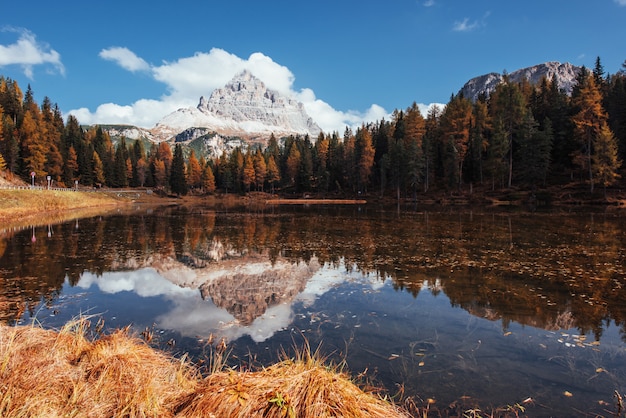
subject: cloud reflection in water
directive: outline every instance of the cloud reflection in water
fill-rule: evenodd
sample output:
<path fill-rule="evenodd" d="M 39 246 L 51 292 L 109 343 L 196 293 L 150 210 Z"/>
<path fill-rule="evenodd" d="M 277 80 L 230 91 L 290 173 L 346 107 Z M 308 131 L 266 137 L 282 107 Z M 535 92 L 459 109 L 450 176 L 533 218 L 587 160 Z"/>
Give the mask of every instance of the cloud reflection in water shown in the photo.
<path fill-rule="evenodd" d="M 255 342 L 262 342 L 272 337 L 274 333 L 288 327 L 294 318 L 293 305 L 299 302 L 309 307 L 323 294 L 347 281 L 358 281 L 368 284 L 374 289 L 383 286 L 383 282 L 376 276 L 362 273 L 355 269 L 348 270 L 344 265 L 334 266 L 325 265 L 315 269 L 303 289 L 292 298 L 269 306 L 249 324 L 242 323 L 226 309 L 217 306 L 210 297 L 203 300 L 199 288 L 183 287 L 170 281 L 154 268 L 148 267 L 133 271 L 115 272 L 108 272 L 98 275 L 85 272 L 76 286 L 83 289 L 88 289 L 94 285 L 103 293 L 114 294 L 124 291 L 131 292 L 143 298 L 160 296 L 171 302 L 174 308 L 158 316 L 154 321 L 159 328 L 174 330 L 187 337 L 206 336 L 212 333 L 219 338 L 224 337 L 231 342 L 248 334 Z"/>

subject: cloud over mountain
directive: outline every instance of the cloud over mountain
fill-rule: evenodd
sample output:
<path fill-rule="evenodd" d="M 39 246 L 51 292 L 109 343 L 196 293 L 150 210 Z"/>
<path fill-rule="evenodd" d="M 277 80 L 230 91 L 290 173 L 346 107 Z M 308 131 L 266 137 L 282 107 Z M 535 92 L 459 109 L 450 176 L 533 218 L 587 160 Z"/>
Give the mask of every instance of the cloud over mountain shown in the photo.
<path fill-rule="evenodd" d="M 151 65 L 126 47 L 113 47 L 102 50 L 99 54 L 101 58 L 111 61 L 130 72 L 146 71 L 156 80 L 165 85 L 166 93 L 157 99 L 142 99 L 128 105 L 109 103 L 102 104 L 93 112 L 86 108 L 74 109 L 67 113 L 75 115 L 82 124 L 129 124 L 150 128 L 163 116 L 178 109 L 194 106 L 201 95 L 208 96 L 214 90 L 224 85 L 237 73 L 247 70 L 263 81 L 267 87 L 295 100 L 302 102 L 307 112 L 320 126 L 324 132 L 343 131 L 346 126 L 355 127 L 363 123 L 375 121 L 388 116 L 389 112 L 380 106 L 374 104 L 364 111 L 340 111 L 315 96 L 314 91 L 306 87 L 298 91 L 294 86 L 295 76 L 288 68 L 273 61 L 270 57 L 258 52 L 251 54 L 247 59 L 243 59 L 222 49 L 214 48 L 207 52 L 197 52 L 193 56 L 180 58 L 171 62 L 164 62 L 159 65 Z"/>

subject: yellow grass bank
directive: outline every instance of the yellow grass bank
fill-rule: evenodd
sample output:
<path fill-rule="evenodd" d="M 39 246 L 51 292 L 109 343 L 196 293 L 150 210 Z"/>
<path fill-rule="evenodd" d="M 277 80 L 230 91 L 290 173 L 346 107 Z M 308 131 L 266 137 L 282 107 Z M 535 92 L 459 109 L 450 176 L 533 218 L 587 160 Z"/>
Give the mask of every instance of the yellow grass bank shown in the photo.
<path fill-rule="evenodd" d="M 25 189 L 0 189 L 0 223 L 13 223 L 21 221 L 34 221 L 43 218 L 50 220 L 61 214 L 71 215 L 71 211 L 88 210 L 103 212 L 113 207 L 126 204 L 130 201 L 126 198 L 120 197 L 111 194 L 90 192 L 53 190 L 23 188 Z"/>
<path fill-rule="evenodd" d="M 366 393 L 335 368 L 325 366 L 307 351 L 294 358 L 257 371 L 240 372 L 222 369 L 205 376 L 186 360 L 180 360 L 151 348 L 142 340 L 120 331 L 92 340 L 86 337 L 90 326 L 89 319 L 82 318 L 68 324 L 58 332 L 29 326 L 11 327 L 0 324 L 0 416 L 7 417 L 287 417 L 406 417 L 407 413 L 373 393 Z"/>

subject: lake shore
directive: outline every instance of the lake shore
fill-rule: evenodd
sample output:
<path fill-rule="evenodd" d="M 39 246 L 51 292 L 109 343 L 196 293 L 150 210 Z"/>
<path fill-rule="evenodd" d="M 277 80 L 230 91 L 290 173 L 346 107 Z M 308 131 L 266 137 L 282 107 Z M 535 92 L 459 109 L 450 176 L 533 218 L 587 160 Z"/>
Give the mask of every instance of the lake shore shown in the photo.
<path fill-rule="evenodd" d="M 364 204 L 397 205 L 398 201 L 395 197 L 387 196 L 382 197 L 372 194 L 355 197 L 344 195 L 315 195 L 299 194 L 279 195 L 260 192 L 251 192 L 243 195 L 237 194 L 226 194 L 174 196 L 154 193 L 149 189 L 105 189 L 85 191 L 33 189 L 24 186 L 14 189 L 0 188 L 0 224 L 21 226 L 41 224 L 103 214 L 117 209 L 146 206 L 186 205 L 191 206 L 200 205 L 214 207 L 234 208 L 238 207 L 259 208 L 268 205 L 321 205 Z M 591 193 L 586 186 L 578 184 L 568 186 L 534 191 L 512 189 L 495 191 L 483 187 L 452 191 L 438 191 L 417 194 L 413 197 L 402 197 L 400 203 L 428 207 L 468 206 L 483 207 L 525 207 L 530 208 L 541 207 L 586 206 L 626 208 L 626 191 L 617 188 L 609 189 L 606 193 L 602 190 Z M 10 183 L 4 182 L 0 186 L 10 186 Z"/>
<path fill-rule="evenodd" d="M 98 335 L 98 324 L 91 324 L 88 318 L 80 318 L 69 323 L 59 331 L 45 330 L 36 326 L 0 326 L 0 415 L 4 417 L 86 416 L 231 417 L 300 417 L 304 418 L 340 416 L 351 417 L 409 417 L 408 413 L 372 390 L 363 390 L 336 366 L 326 365 L 306 346 L 293 358 L 256 370 L 235 369 L 225 367 L 226 345 L 221 341 L 211 345 L 208 373 L 184 358 L 178 359 L 150 347 L 143 339 L 129 334 L 127 330 L 118 330 L 106 335 Z"/>

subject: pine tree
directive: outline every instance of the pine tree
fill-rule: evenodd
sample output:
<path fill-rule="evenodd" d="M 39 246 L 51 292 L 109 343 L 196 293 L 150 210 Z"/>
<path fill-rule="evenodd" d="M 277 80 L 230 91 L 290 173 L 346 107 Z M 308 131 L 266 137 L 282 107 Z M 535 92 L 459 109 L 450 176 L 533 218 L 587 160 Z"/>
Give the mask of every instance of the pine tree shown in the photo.
<path fill-rule="evenodd" d="M 209 164 L 206 164 L 202 172 L 202 187 L 205 193 L 214 193 L 216 189 L 215 179 L 212 168 Z"/>
<path fill-rule="evenodd" d="M 470 133 L 468 156 L 470 177 L 471 181 L 477 181 L 482 186 L 484 179 L 483 165 L 487 148 L 489 144 L 488 139 L 492 129 L 491 120 L 488 111 L 487 103 L 483 100 L 479 100 L 473 104 L 472 117 L 472 123 Z"/>
<path fill-rule="evenodd" d="M 279 183 L 281 179 L 280 176 L 280 172 L 273 156 L 269 155 L 268 159 L 267 168 L 267 180 L 271 188 L 271 192 L 273 195 L 275 186 Z"/>
<path fill-rule="evenodd" d="M 187 187 L 185 171 L 185 163 L 181 144 L 176 144 L 174 151 L 171 168 L 170 177 L 170 187 L 172 192 L 178 195 L 187 195 Z"/>
<path fill-rule="evenodd" d="M 254 164 L 251 154 L 247 153 L 244 160 L 243 171 L 243 176 L 242 180 L 245 191 L 249 192 L 252 184 L 255 180 L 255 173 Z"/>
<path fill-rule="evenodd" d="M 367 191 L 367 188 L 374 164 L 374 160 L 375 150 L 372 143 L 372 137 L 370 131 L 363 124 L 360 129 L 358 129 L 355 136 L 358 171 L 358 187 L 359 191 Z"/>
<path fill-rule="evenodd" d="M 451 162 L 447 165 L 454 173 L 458 187 L 462 185 L 463 167 L 469 147 L 470 133 L 472 114 L 472 103 L 461 95 L 457 95 L 451 99 L 443 113 L 441 119 L 441 133 L 443 140 L 449 145 L 445 148 L 449 151 L 444 159 Z M 451 182 L 453 173 L 449 173 Z"/>
<path fill-rule="evenodd" d="M 595 82 L 595 78 L 588 75 L 580 79 L 580 83 L 577 87 L 577 93 L 572 99 L 576 112 L 572 118 L 575 128 L 575 134 L 581 146 L 579 152 L 574 155 L 574 163 L 587 171 L 590 185 L 590 190 L 593 194 L 594 188 L 594 170 L 592 166 L 592 157 L 594 150 L 594 141 L 601 135 L 601 131 L 607 123 L 608 117 L 602 106 L 602 96 L 598 87 Z"/>
<path fill-rule="evenodd" d="M 317 186 L 320 191 L 327 192 L 329 188 L 330 173 L 328 168 L 329 164 L 329 155 L 330 139 L 321 133 L 316 142 L 314 148 L 314 156 L 316 171 L 315 173 Z"/>
<path fill-rule="evenodd" d="M 620 176 L 618 171 L 621 166 L 621 161 L 619 160 L 617 142 L 612 132 L 607 124 L 603 124 L 600 129 L 597 137 L 594 143 L 594 153 L 592 157 L 592 166 L 595 177 L 600 184 L 604 187 L 604 193 L 606 198 L 606 187 L 615 183 Z"/>
<path fill-rule="evenodd" d="M 19 129 L 21 141 L 21 154 L 23 159 L 25 176 L 32 172 L 40 179 L 46 175 L 45 169 L 46 155 L 46 149 L 44 141 L 41 134 L 39 123 L 39 112 L 35 105 L 34 110 L 29 109 L 25 111 L 21 127 Z"/>
<path fill-rule="evenodd" d="M 77 179 L 78 173 L 78 164 L 77 155 L 73 145 L 68 150 L 66 159 L 65 163 L 64 178 L 64 182 L 70 187 L 74 184 L 74 180 Z"/>
<path fill-rule="evenodd" d="M 508 176 L 507 187 L 512 187 L 514 145 L 516 133 L 524 120 L 527 109 L 526 101 L 518 85 L 513 83 L 505 75 L 505 81 L 497 86 L 495 90 L 490 97 L 491 114 L 493 118 L 499 120 L 499 126 L 506 137 L 508 144 Z"/>
<path fill-rule="evenodd" d="M 166 167 L 164 161 L 157 159 L 153 160 L 153 175 L 156 188 L 160 190 L 164 189 L 168 185 L 168 180 Z"/>
<path fill-rule="evenodd" d="M 117 145 L 113 162 L 113 177 L 109 180 L 111 181 L 110 186 L 119 188 L 128 186 L 127 162 L 128 156 L 128 151 L 126 147 L 125 139 L 122 137 Z M 93 169 L 90 167 L 89 173 L 93 173 Z M 85 183 L 85 182 L 81 175 L 81 183 Z M 90 157 L 89 161 L 91 161 Z"/>
<path fill-rule="evenodd" d="M 260 149 L 257 149 L 254 157 L 255 183 L 258 189 L 263 190 L 265 181 L 267 174 L 267 166 L 263 155 Z"/>
<path fill-rule="evenodd" d="M 200 188 L 202 185 L 202 168 L 198 160 L 195 155 L 195 151 L 192 149 L 189 156 L 188 160 L 187 171 L 187 183 L 189 187 L 194 188 Z"/>
<path fill-rule="evenodd" d="M 552 130 L 550 120 L 544 121 L 544 130 L 539 130 L 539 125 L 535 120 L 530 111 L 526 116 L 523 126 L 518 151 L 519 170 L 520 178 L 530 185 L 534 187 L 538 185 L 544 185 L 550 164 L 550 159 L 552 144 Z"/>
<path fill-rule="evenodd" d="M 98 153 L 94 149 L 92 156 L 93 177 L 95 184 L 100 187 L 105 184 L 106 179 L 105 178 L 104 166 L 100 158 Z M 74 154 L 75 157 L 75 151 Z"/>
<path fill-rule="evenodd" d="M 425 131 L 425 121 L 415 101 L 411 107 L 406 110 L 404 121 L 405 121 L 405 135 L 403 139 L 404 143 L 406 167 L 406 174 L 405 172 L 407 186 L 412 190 L 415 198 L 419 185 L 422 181 L 424 165 L 423 144 L 423 138 Z"/>
<path fill-rule="evenodd" d="M 287 160 L 286 165 L 286 174 L 289 181 L 291 185 L 295 185 L 297 176 L 299 171 L 301 160 L 301 155 L 296 145 L 294 143 L 290 149 Z"/>

